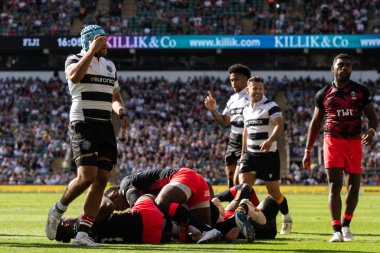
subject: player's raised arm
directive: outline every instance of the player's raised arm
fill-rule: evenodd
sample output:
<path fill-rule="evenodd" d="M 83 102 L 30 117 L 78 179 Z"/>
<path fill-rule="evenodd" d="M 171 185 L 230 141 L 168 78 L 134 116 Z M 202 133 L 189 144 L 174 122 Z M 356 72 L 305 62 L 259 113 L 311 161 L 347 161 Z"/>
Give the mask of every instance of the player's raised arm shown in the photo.
<path fill-rule="evenodd" d="M 212 95 L 211 91 L 208 91 L 208 95 L 205 99 L 204 103 L 206 108 L 210 111 L 213 117 L 221 126 L 226 127 L 230 124 L 230 117 L 217 111 L 216 106 L 216 101 Z"/>

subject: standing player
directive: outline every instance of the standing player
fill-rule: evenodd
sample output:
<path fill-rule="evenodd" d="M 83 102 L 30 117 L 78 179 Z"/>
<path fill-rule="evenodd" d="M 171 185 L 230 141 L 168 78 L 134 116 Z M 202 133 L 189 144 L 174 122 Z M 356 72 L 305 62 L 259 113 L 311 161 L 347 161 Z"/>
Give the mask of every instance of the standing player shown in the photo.
<path fill-rule="evenodd" d="M 291 232 L 292 222 L 288 207 L 287 200 L 280 190 L 280 159 L 279 152 L 277 148 L 277 139 L 283 133 L 284 125 L 280 107 L 274 101 L 268 100 L 264 94 L 264 79 L 261 77 L 253 77 L 248 80 L 248 85 L 247 90 L 250 97 L 250 104 L 244 109 L 243 113 L 244 125 L 242 147 L 242 155 L 239 176 L 240 183 L 248 184 L 252 187 L 257 178 L 264 180 L 269 195 L 275 199 L 279 205 L 283 218 L 282 228 L 280 234 L 288 234 Z"/>
<path fill-rule="evenodd" d="M 230 82 L 235 94 L 232 95 L 228 101 L 223 113 L 218 112 L 216 108 L 216 101 L 213 97 L 210 90 L 204 102 L 206 108 L 210 111 L 213 117 L 221 126 L 226 127 L 231 124 L 230 135 L 225 157 L 225 170 L 228 182 L 228 189 L 238 184 L 237 177 L 234 177 L 236 167 L 241 155 L 243 123 L 242 114 L 244 108 L 249 102 L 249 97 L 245 90 L 247 82 L 251 75 L 250 69 L 246 66 L 241 64 L 234 64 L 228 68 Z"/>
<path fill-rule="evenodd" d="M 346 54 L 340 54 L 335 57 L 331 68 L 334 78 L 333 82 L 320 90 L 316 95 L 314 113 L 308 130 L 305 153 L 303 160 L 303 167 L 310 171 L 311 157 L 311 148 L 316 140 L 324 117 L 325 117 L 324 130 L 324 161 L 329 183 L 329 205 L 334 233 L 329 242 L 333 242 L 352 241 L 353 237 L 349 227 L 355 209 L 357 205 L 362 171 L 361 165 L 362 155 L 362 145 L 369 145 L 372 141 L 375 134 L 378 123 L 373 105 L 371 103 L 371 97 L 367 88 L 350 80 L 350 76 L 352 71 L 352 62 L 350 56 Z M 346 206 L 343 215 L 343 222 L 341 222 L 341 214 L 342 204 L 340 194 L 343 182 L 343 174 L 345 174 L 345 180 L 347 189 L 346 202 Z M 363 112 L 368 117 L 368 130 L 361 136 L 362 123 L 361 119 Z"/>
<path fill-rule="evenodd" d="M 99 246 L 87 235 L 97 214 L 110 171 L 116 162 L 117 155 L 115 134 L 111 120 L 112 109 L 119 117 L 122 127 L 126 127 L 129 123 L 121 96 L 115 67 L 112 61 L 105 58 L 107 54 L 106 35 L 104 30 L 98 25 L 88 25 L 81 32 L 81 37 L 83 50 L 79 54 L 68 56 L 65 65 L 65 71 L 72 100 L 69 130 L 74 159 L 77 166 L 77 176 L 68 185 L 60 200 L 50 209 L 45 229 L 45 233 L 50 240 L 55 240 L 57 228 L 60 219 L 70 203 L 88 188 L 88 192 L 74 245 Z"/>

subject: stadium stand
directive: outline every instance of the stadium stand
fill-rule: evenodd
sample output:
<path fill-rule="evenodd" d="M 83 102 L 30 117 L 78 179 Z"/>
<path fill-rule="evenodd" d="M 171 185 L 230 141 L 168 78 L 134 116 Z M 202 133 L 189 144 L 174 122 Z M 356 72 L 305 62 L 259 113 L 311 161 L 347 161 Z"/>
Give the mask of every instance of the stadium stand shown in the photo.
<path fill-rule="evenodd" d="M 0 2 L 1 36 L 41 36 L 48 35 L 53 36 L 78 35 L 80 30 L 84 25 L 96 23 L 104 27 L 109 35 L 138 35 L 149 34 L 153 35 L 168 34 L 298 34 L 348 34 L 379 33 L 380 11 L 380 4 L 378 0 L 352 1 L 305 1 L 293 0 L 289 1 L 259 0 L 210 0 L 206 1 L 194 0 L 172 0 L 168 1 L 134 0 L 107 0 L 95 1 L 63 0 L 49 1 L 14 0 Z"/>
<path fill-rule="evenodd" d="M 230 90 L 229 81 L 211 76 L 197 77 L 171 82 L 162 77 L 144 78 L 137 76 L 119 80 L 131 120 L 131 124 L 128 130 L 118 132 L 118 149 L 119 161 L 116 169 L 115 180 L 142 170 L 172 166 L 185 166 L 193 168 L 214 184 L 225 184 L 223 155 L 228 137 L 228 132 L 216 125 L 203 106 L 204 90 L 212 90 L 220 106 L 224 106 Z M 14 78 L 0 79 L 0 184 L 67 184 L 74 175 L 70 165 L 70 155 L 67 131 L 70 97 L 67 91 L 67 85 L 56 75 L 47 81 L 27 78 Z M 283 109 L 286 120 L 286 141 L 304 143 L 306 128 L 311 117 L 312 99 L 315 93 L 326 81 L 297 78 L 293 79 L 283 77 L 282 79 L 270 78 L 267 83 L 267 94 L 274 99 L 282 91 L 285 95 L 286 101 Z M 311 172 L 301 170 L 299 162 L 291 162 L 287 173 L 282 176 L 283 184 L 315 184 L 326 183 L 326 177 L 322 166 L 315 164 Z M 380 184 L 379 174 L 380 160 L 380 142 L 376 143 L 365 152 L 363 181 L 374 186 Z M 362 82 L 373 92 L 377 113 L 380 118 L 380 80 L 366 80 Z"/>

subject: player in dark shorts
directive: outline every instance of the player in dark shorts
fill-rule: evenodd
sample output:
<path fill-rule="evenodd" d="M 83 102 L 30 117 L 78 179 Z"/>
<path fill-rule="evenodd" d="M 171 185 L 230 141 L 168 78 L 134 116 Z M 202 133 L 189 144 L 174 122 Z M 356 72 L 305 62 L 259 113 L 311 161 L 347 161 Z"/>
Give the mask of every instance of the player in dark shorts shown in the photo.
<path fill-rule="evenodd" d="M 244 126 L 242 144 L 242 154 L 239 171 L 239 182 L 253 186 L 257 178 L 265 181 L 265 185 L 269 194 L 276 200 L 280 207 L 280 211 L 282 215 L 282 227 L 279 234 L 290 234 L 293 221 L 290 214 L 288 204 L 286 198 L 280 189 L 280 158 L 277 141 L 284 131 L 284 122 L 281 109 L 276 102 L 269 99 L 265 96 L 265 91 L 264 78 L 257 76 L 249 78 L 246 91 L 250 94 L 250 104 L 244 108 L 242 116 L 244 122 Z"/>
<path fill-rule="evenodd" d="M 247 66 L 240 64 L 235 64 L 230 66 L 228 70 L 230 83 L 235 93 L 230 97 L 222 113 L 218 112 L 216 106 L 217 102 L 212 95 L 211 91 L 208 91 L 208 95 L 205 99 L 204 103 L 206 108 L 210 111 L 214 119 L 223 127 L 231 126 L 229 139 L 225 156 L 225 171 L 227 176 L 228 188 L 238 184 L 238 175 L 236 169 L 239 160 L 240 160 L 242 145 L 242 131 L 244 127 L 242 116 L 243 109 L 249 102 L 249 97 L 245 90 L 247 85 L 247 81 L 251 76 L 250 70 Z"/>
<path fill-rule="evenodd" d="M 71 202 L 88 189 L 87 197 L 84 203 L 83 212 L 74 245 L 91 246 L 100 246 L 91 240 L 88 233 L 97 214 L 110 172 L 117 160 L 117 148 L 115 134 L 111 119 L 112 112 L 118 115 L 122 128 L 127 127 L 129 123 L 117 79 L 117 72 L 114 63 L 107 58 L 107 40 L 105 31 L 99 25 L 88 25 L 81 30 L 82 50 L 79 54 L 69 56 L 65 63 L 65 72 L 69 90 L 72 100 L 70 111 L 70 117 L 69 132 L 74 161 L 77 167 L 77 175 L 68 185 L 61 197 L 50 210 L 48 216 L 45 227 L 46 236 L 51 240 L 55 239 L 58 223 Z"/>
<path fill-rule="evenodd" d="M 303 165 L 305 169 L 310 170 L 311 158 L 311 149 L 317 138 L 324 117 L 324 162 L 327 173 L 329 186 L 329 205 L 334 233 L 329 242 L 353 241 L 353 237 L 349 227 L 353 214 L 358 202 L 359 193 L 362 170 L 361 164 L 362 156 L 362 146 L 369 145 L 372 141 L 378 126 L 378 122 L 374 108 L 371 102 L 371 97 L 367 88 L 349 79 L 352 71 L 352 62 L 350 56 L 346 54 L 340 54 L 335 57 L 331 68 L 334 78 L 333 82 L 327 85 L 316 93 L 314 113 L 308 130 Z M 342 202 L 340 195 L 343 182 L 343 175 L 345 175 L 345 180 L 347 189 L 346 204 L 343 214 L 343 221 L 341 221 Z M 362 119 L 363 111 L 368 119 L 368 130 L 362 133 Z"/>

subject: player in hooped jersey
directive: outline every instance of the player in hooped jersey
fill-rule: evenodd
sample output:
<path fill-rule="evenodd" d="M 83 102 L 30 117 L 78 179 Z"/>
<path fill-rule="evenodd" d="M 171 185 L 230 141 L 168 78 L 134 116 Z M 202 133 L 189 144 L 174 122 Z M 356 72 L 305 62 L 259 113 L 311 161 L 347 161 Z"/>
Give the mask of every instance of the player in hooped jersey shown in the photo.
<path fill-rule="evenodd" d="M 362 171 L 361 163 L 362 157 L 362 145 L 369 145 L 372 141 L 378 126 L 378 122 L 374 108 L 371 102 L 371 97 L 367 88 L 349 79 L 352 71 L 352 62 L 350 56 L 346 54 L 339 54 L 334 59 L 331 69 L 334 79 L 332 83 L 327 85 L 316 93 L 315 100 L 315 104 L 314 113 L 308 130 L 305 153 L 303 160 L 303 167 L 310 171 L 311 157 L 311 149 L 318 136 L 319 130 L 325 116 L 324 129 L 324 142 L 323 146 L 324 154 L 324 162 L 327 173 L 329 186 L 329 205 L 334 233 L 329 242 L 353 241 L 353 237 L 349 226 L 358 202 L 359 191 Z M 340 194 L 343 183 L 343 175 L 345 175 L 345 180 L 347 189 L 346 202 L 343 214 L 343 221 L 341 221 L 342 202 Z M 362 119 L 363 111 L 368 119 L 368 130 L 362 132 Z"/>
<path fill-rule="evenodd" d="M 242 133 L 244 126 L 242 118 L 242 113 L 244 108 L 249 102 L 249 97 L 245 90 L 247 82 L 251 75 L 250 70 L 247 66 L 240 64 L 234 64 L 228 68 L 231 85 L 235 93 L 229 99 L 225 108 L 222 113 L 218 112 L 216 106 L 216 101 L 212 95 L 211 91 L 208 92 L 208 96 L 206 97 L 204 102 L 205 106 L 211 113 L 213 117 L 221 126 L 226 127 L 231 125 L 229 140 L 225 156 L 225 171 L 227 176 L 228 188 L 230 188 L 239 183 L 236 171 L 236 167 L 241 155 Z"/>
<path fill-rule="evenodd" d="M 117 160 L 117 152 L 116 139 L 111 119 L 112 111 L 117 114 L 123 128 L 130 124 L 125 112 L 124 102 L 120 94 L 120 89 L 117 79 L 116 68 L 112 61 L 105 58 L 107 54 L 107 40 L 105 31 L 99 25 L 88 25 L 81 31 L 82 51 L 78 54 L 69 56 L 65 63 L 65 72 L 72 101 L 70 112 L 70 122 L 69 129 L 73 158 L 77 166 L 77 177 L 70 182 L 62 196 L 50 210 L 45 227 L 46 236 L 51 240 L 55 240 L 58 223 L 71 202 L 87 189 L 89 189 L 84 205 L 83 212 L 74 245 L 99 246 L 87 235 L 97 214 L 108 179 L 109 174 Z"/>
<path fill-rule="evenodd" d="M 268 192 L 278 203 L 281 211 L 283 224 L 280 233 L 283 234 L 290 234 L 293 220 L 290 215 L 287 200 L 280 190 L 280 159 L 279 152 L 277 148 L 277 139 L 283 132 L 284 128 L 283 119 L 280 107 L 273 101 L 266 98 L 264 86 L 264 78 L 256 76 L 249 79 L 246 92 L 248 92 L 250 97 L 250 104 L 244 109 L 243 113 L 244 125 L 241 162 L 239 172 L 239 182 L 253 186 L 257 178 L 264 180 Z"/>

